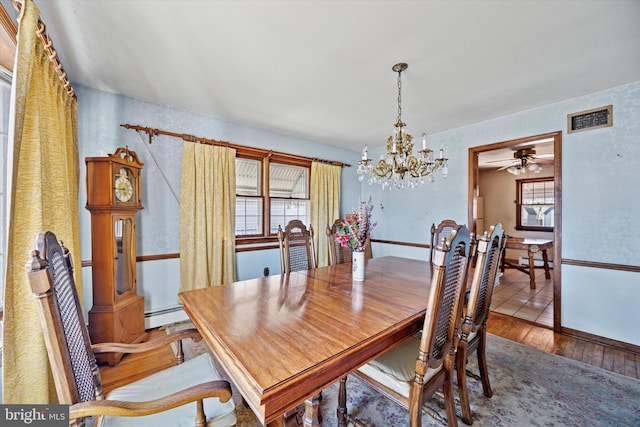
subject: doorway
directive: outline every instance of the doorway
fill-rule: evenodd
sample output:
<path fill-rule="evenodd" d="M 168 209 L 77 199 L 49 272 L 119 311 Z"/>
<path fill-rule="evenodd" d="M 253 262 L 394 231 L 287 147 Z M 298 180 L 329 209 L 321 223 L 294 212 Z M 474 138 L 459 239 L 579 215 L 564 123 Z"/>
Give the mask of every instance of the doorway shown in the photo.
<path fill-rule="evenodd" d="M 477 230 L 478 213 L 484 211 L 484 207 L 479 205 L 479 199 L 481 194 L 480 163 L 480 156 L 484 154 L 497 153 L 501 150 L 507 150 L 513 153 L 513 157 L 517 160 L 517 152 L 522 151 L 522 147 L 530 147 L 543 140 L 553 141 L 553 164 L 552 168 L 554 203 L 553 219 L 554 225 L 552 234 L 553 238 L 553 268 L 552 272 L 553 286 L 553 330 L 560 333 L 561 321 L 561 253 L 562 185 L 562 144 L 561 131 L 550 133 L 512 140 L 500 142 L 469 148 L 469 175 L 468 198 L 468 222 L 470 231 L 477 233 L 483 232 L 485 230 Z M 512 209 L 515 213 L 515 206 L 510 201 L 516 197 L 511 193 L 506 191 L 507 205 L 506 209 Z M 502 166 L 500 170 L 506 170 L 509 166 Z M 508 234 L 511 230 L 506 230 Z"/>

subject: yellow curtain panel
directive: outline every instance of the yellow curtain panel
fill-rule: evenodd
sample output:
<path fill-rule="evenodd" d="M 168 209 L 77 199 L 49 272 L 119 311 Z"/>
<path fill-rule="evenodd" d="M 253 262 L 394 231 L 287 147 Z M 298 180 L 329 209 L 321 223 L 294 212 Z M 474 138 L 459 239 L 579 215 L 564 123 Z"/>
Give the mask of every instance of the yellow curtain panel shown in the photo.
<path fill-rule="evenodd" d="M 311 166 L 311 223 L 314 227 L 316 231 L 314 235 L 314 244 L 316 249 L 317 263 L 318 267 L 329 265 L 329 249 L 326 234 L 326 227 L 339 218 L 340 189 L 341 181 L 341 166 L 336 166 L 320 162 L 314 161 Z"/>
<path fill-rule="evenodd" d="M 180 257 L 181 291 L 235 282 L 235 197 L 236 193 L 235 170 L 235 149 L 226 147 L 214 146 L 184 141 L 181 178 L 180 217 Z"/>
<path fill-rule="evenodd" d="M 77 145 L 77 103 L 64 87 L 44 45 L 42 38 L 37 34 L 39 10 L 31 0 L 24 0 L 19 18 L 17 56 L 13 79 L 10 130 L 9 165 L 11 172 L 8 184 L 9 193 L 7 266 L 4 311 L 3 382 L 3 403 L 10 404 L 30 403 L 39 404 L 56 403 L 57 398 L 49 370 L 49 362 L 42 335 L 37 307 L 29 289 L 25 266 L 34 247 L 37 234 L 46 230 L 52 230 L 68 247 L 78 267 L 80 263 L 78 199 L 79 161 Z M 82 284 L 80 270 L 75 269 L 76 282 L 82 300 Z"/>

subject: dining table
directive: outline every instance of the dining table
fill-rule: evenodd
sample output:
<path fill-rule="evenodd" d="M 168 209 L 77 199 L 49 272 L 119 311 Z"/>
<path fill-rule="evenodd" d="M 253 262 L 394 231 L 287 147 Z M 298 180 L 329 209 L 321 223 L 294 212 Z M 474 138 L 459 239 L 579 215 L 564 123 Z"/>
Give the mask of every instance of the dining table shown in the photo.
<path fill-rule="evenodd" d="M 263 425 L 294 425 L 296 408 L 304 403 L 303 426 L 320 426 L 318 409 L 321 391 L 422 329 L 426 310 L 431 279 L 431 263 L 427 261 L 390 256 L 367 259 L 363 281 L 353 281 L 351 263 L 346 263 L 240 281 L 228 284 L 180 292 L 179 297 L 187 314 L 232 382 Z M 338 425 L 345 425 L 345 415 L 337 411 Z"/>
<path fill-rule="evenodd" d="M 549 280 L 551 277 L 547 250 L 553 248 L 553 240 L 536 238 L 528 238 L 508 236 L 506 241 L 506 245 L 505 249 L 520 250 L 527 251 L 528 264 L 524 266 L 519 263 L 508 260 L 506 254 L 502 257 L 501 272 L 504 272 L 505 267 L 510 267 L 518 270 L 528 275 L 530 284 L 530 289 L 536 289 L 535 274 L 535 261 L 534 257 L 536 253 L 541 252 L 542 258 L 542 268 L 544 269 L 545 279 Z"/>

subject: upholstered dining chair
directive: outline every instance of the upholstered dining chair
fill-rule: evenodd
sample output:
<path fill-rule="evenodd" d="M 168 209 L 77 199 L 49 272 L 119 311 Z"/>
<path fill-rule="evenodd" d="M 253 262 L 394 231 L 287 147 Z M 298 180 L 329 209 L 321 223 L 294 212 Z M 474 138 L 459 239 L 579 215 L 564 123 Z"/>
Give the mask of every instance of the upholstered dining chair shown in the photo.
<path fill-rule="evenodd" d="M 313 240 L 313 230 L 312 226 L 307 227 L 302 221 L 296 219 L 290 221 L 286 226 L 284 230 L 279 225 L 277 233 L 280 249 L 281 272 L 286 273 L 303 270 L 316 269 L 316 261 L 315 250 Z"/>
<path fill-rule="evenodd" d="M 430 259 L 432 263 L 433 261 L 435 250 L 441 242 L 443 238 L 447 239 L 451 234 L 452 230 L 454 230 L 458 224 L 454 220 L 448 219 L 443 219 L 436 227 L 435 223 L 431 225 L 430 252 Z"/>
<path fill-rule="evenodd" d="M 457 343 L 459 323 L 462 313 L 462 301 L 464 293 L 470 242 L 469 233 L 465 225 L 458 225 L 452 229 L 450 237 L 437 247 L 434 256 L 431 284 L 423 329 L 420 336 L 413 336 L 358 369 L 354 374 L 385 396 L 409 410 L 410 427 L 421 427 L 423 404 L 439 390 L 443 391 L 448 426 L 457 426 L 453 389 L 454 356 Z M 346 402 L 346 387 L 341 380 L 339 402 Z"/>
<path fill-rule="evenodd" d="M 30 287 L 38 303 L 43 332 L 59 402 L 70 405 L 70 426 L 94 425 L 99 426 L 166 426 L 170 425 L 221 426 L 234 426 L 236 422 L 236 411 L 231 395 L 230 383 L 220 379 L 209 355 L 205 354 L 180 363 L 183 359 L 181 342 L 178 341 L 178 364 L 170 368 L 116 389 L 104 396 L 101 380 L 95 357 L 96 353 L 115 352 L 129 353 L 147 351 L 186 338 L 200 339 L 199 333 L 194 329 L 179 331 L 156 340 L 137 344 L 103 343 L 92 345 L 84 319 L 73 276 L 73 265 L 70 254 L 52 232 L 47 231 L 38 235 L 35 249 L 27 265 Z"/>
<path fill-rule="evenodd" d="M 464 311 L 460 337 L 456 354 L 456 368 L 462 418 L 465 423 L 469 425 L 473 423 L 467 386 L 467 359 L 475 351 L 477 356 L 480 375 L 484 395 L 490 398 L 492 394 L 486 360 L 486 328 L 496 276 L 505 248 L 507 238 L 504 234 L 501 223 L 497 223 L 491 227 L 489 231 L 477 240 L 477 257 L 469 294 L 469 299 Z"/>

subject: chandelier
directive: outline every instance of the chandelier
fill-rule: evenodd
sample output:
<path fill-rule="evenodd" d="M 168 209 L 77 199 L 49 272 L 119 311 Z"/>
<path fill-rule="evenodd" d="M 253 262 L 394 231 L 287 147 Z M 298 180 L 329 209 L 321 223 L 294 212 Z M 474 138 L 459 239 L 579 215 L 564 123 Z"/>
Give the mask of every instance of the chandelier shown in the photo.
<path fill-rule="evenodd" d="M 514 152 L 514 157 L 519 162 L 505 169 L 508 170 L 506 171 L 517 176 L 526 173 L 527 171 L 536 173 L 540 173 L 542 169 L 540 165 L 534 162 L 536 151 L 532 149 L 522 149 Z"/>
<path fill-rule="evenodd" d="M 364 147 L 357 171 L 359 181 L 363 181 L 365 175 L 369 173 L 368 185 L 381 184 L 383 190 L 395 188 L 402 189 L 406 186 L 413 188 L 425 184 L 425 177 L 430 182 L 435 182 L 434 173 L 440 169 L 443 179 L 447 177 L 448 171 L 447 160 L 444 156 L 444 152 L 441 145 L 437 159 L 432 150 L 427 148 L 427 138 L 426 133 L 422 133 L 422 148 L 415 157 L 413 153 L 413 138 L 405 129 L 406 124 L 402 121 L 401 90 L 402 86 L 401 73 L 409 66 L 405 63 L 397 63 L 391 69 L 398 74 L 397 86 L 398 90 L 398 112 L 393 134 L 388 137 L 386 147 L 386 155 L 382 154 L 375 166 L 368 156 L 368 147 Z"/>

